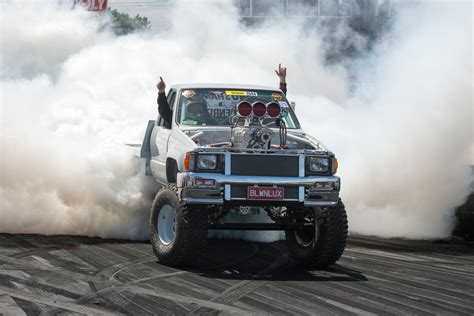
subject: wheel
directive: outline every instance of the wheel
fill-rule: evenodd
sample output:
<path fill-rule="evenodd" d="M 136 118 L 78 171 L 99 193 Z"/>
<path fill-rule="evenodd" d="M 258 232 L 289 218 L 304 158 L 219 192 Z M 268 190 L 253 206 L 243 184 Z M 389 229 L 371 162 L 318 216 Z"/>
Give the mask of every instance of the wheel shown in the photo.
<path fill-rule="evenodd" d="M 186 266 L 190 265 L 196 261 L 205 249 L 207 241 L 207 209 L 202 206 L 191 206 L 181 203 L 178 198 L 176 185 L 172 184 L 163 187 L 157 194 L 153 203 L 150 219 L 151 242 L 153 250 L 160 263 L 171 266 Z"/>
<path fill-rule="evenodd" d="M 335 263 L 341 256 L 345 248 L 348 231 L 347 217 L 344 205 L 340 199 L 338 205 L 329 209 L 325 221 L 321 225 L 317 225 L 315 220 L 315 225 L 301 230 L 290 230 L 284 231 L 291 256 L 293 257 L 304 266 L 314 268 L 324 268 Z M 314 220 L 314 213 L 310 212 L 304 217 L 306 221 L 310 220 L 312 215 Z"/>

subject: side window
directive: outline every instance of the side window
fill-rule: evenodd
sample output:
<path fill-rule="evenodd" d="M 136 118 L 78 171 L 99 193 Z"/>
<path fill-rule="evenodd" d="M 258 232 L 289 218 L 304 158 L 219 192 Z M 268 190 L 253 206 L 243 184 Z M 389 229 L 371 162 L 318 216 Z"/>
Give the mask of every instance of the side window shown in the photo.
<path fill-rule="evenodd" d="M 174 106 L 174 102 L 176 97 L 176 92 L 175 90 L 171 90 L 168 95 L 167 97 L 168 101 L 169 104 L 172 110 L 173 110 Z"/>
<path fill-rule="evenodd" d="M 170 90 L 167 97 L 168 102 L 172 110 L 173 110 L 174 106 L 174 102 L 176 97 L 176 91 L 174 90 Z M 160 116 L 159 116 L 157 121 L 157 125 L 160 126 L 164 126 L 164 121 L 162 117 Z"/>

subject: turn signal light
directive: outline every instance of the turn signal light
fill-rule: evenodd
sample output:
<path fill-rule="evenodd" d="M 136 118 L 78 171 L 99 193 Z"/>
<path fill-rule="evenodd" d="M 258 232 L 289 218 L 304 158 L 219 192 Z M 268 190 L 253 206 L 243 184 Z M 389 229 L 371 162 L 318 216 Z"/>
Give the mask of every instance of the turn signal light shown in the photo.
<path fill-rule="evenodd" d="M 184 158 L 184 171 L 189 171 L 189 165 L 190 155 L 191 154 L 187 153 Z"/>
<path fill-rule="evenodd" d="M 333 158 L 332 163 L 332 174 L 336 174 L 338 169 L 338 160 L 335 158 Z"/>
<path fill-rule="evenodd" d="M 194 163 L 194 155 L 193 155 L 190 153 L 186 153 L 185 157 L 184 158 L 184 171 L 192 171 Z"/>

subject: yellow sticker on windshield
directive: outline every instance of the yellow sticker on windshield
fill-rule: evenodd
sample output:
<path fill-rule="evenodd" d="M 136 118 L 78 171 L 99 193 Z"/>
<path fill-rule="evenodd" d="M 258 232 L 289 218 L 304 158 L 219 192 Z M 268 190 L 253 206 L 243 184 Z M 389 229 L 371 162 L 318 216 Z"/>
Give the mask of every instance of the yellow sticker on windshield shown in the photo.
<path fill-rule="evenodd" d="M 258 95 L 257 92 L 246 91 L 230 90 L 226 90 L 225 93 L 226 95 L 231 96 L 256 96 Z"/>
<path fill-rule="evenodd" d="M 225 91 L 226 95 L 235 96 L 247 96 L 247 93 L 244 91 L 237 91 L 231 90 L 227 90 Z"/>

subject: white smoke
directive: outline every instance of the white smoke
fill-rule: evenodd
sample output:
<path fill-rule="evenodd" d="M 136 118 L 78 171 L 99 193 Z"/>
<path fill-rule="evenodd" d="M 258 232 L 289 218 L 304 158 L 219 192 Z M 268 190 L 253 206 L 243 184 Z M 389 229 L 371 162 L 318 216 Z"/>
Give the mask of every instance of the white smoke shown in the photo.
<path fill-rule="evenodd" d="M 139 111 L 141 93 L 134 95 L 137 83 L 130 77 L 119 79 L 121 73 L 116 56 L 114 65 L 103 62 L 114 49 L 103 46 L 114 45 L 116 37 L 107 32 L 98 32 L 100 21 L 88 12 L 58 6 L 54 3 L 16 3 L 3 5 L 1 14 L 2 28 L 1 102 L 2 106 L 1 161 L 1 191 L 0 231 L 14 233 L 68 234 L 122 238 L 148 238 L 147 213 L 155 186 L 153 182 L 138 175 L 139 167 L 128 150 L 121 143 L 124 135 L 130 132 L 132 137 L 138 137 L 140 128 L 127 128 L 131 126 L 140 126 L 153 114 Z M 110 76 L 116 77 L 115 84 L 111 83 Z M 126 113 L 135 113 L 132 117 Z"/>
<path fill-rule="evenodd" d="M 452 208 L 461 203 L 469 190 L 468 151 L 471 141 L 472 47 L 466 30 L 471 30 L 470 17 L 463 8 L 454 7 L 442 12 L 444 19 L 436 19 L 437 8 L 423 7 L 416 9 L 433 15 L 423 15 L 423 23 L 406 21 L 400 25 L 393 48 L 374 59 L 376 77 L 367 87 L 373 87 L 371 94 L 348 99 L 343 67 L 323 67 L 323 44 L 318 33 L 304 31 L 298 22 L 274 21 L 252 31 L 244 30 L 239 23 L 236 9 L 228 2 L 202 4 L 197 12 L 197 5 L 178 5 L 170 13 L 173 24 L 168 31 L 154 34 L 136 34 L 118 38 L 102 28 L 102 21 L 92 13 L 45 3 L 14 1 L 1 6 L 1 127 L 0 232 L 18 233 L 73 234 L 104 237 L 145 239 L 148 235 L 148 210 L 156 188 L 152 180 L 141 175 L 139 166 L 129 150 L 121 143 L 132 139 L 140 141 L 147 121 L 156 117 L 156 98 L 155 81 L 161 74 L 168 83 L 193 82 L 239 83 L 275 85 L 279 82 L 272 70 L 281 61 L 288 66 L 289 96 L 298 103 L 297 108 L 303 128 L 329 145 L 340 159 L 343 184 L 342 197 L 347 205 L 351 231 L 388 236 L 431 237 L 450 234 Z"/>
<path fill-rule="evenodd" d="M 402 15 L 393 33 L 394 39 L 388 50 L 376 51 L 370 63 L 375 68 L 366 70 L 370 78 L 362 90 L 367 94 L 348 101 L 345 108 L 338 108 L 331 104 L 320 103 L 315 115 L 312 131 L 330 144 L 341 160 L 342 198 L 346 201 L 351 231 L 366 234 L 423 238 L 448 236 L 453 228 L 452 215 L 455 207 L 463 203 L 470 190 L 471 173 L 469 152 L 472 141 L 472 93 L 473 89 L 472 72 L 472 19 L 470 3 L 436 3 L 430 2 L 421 4 Z M 311 116 L 310 112 L 304 111 L 304 117 Z"/>

